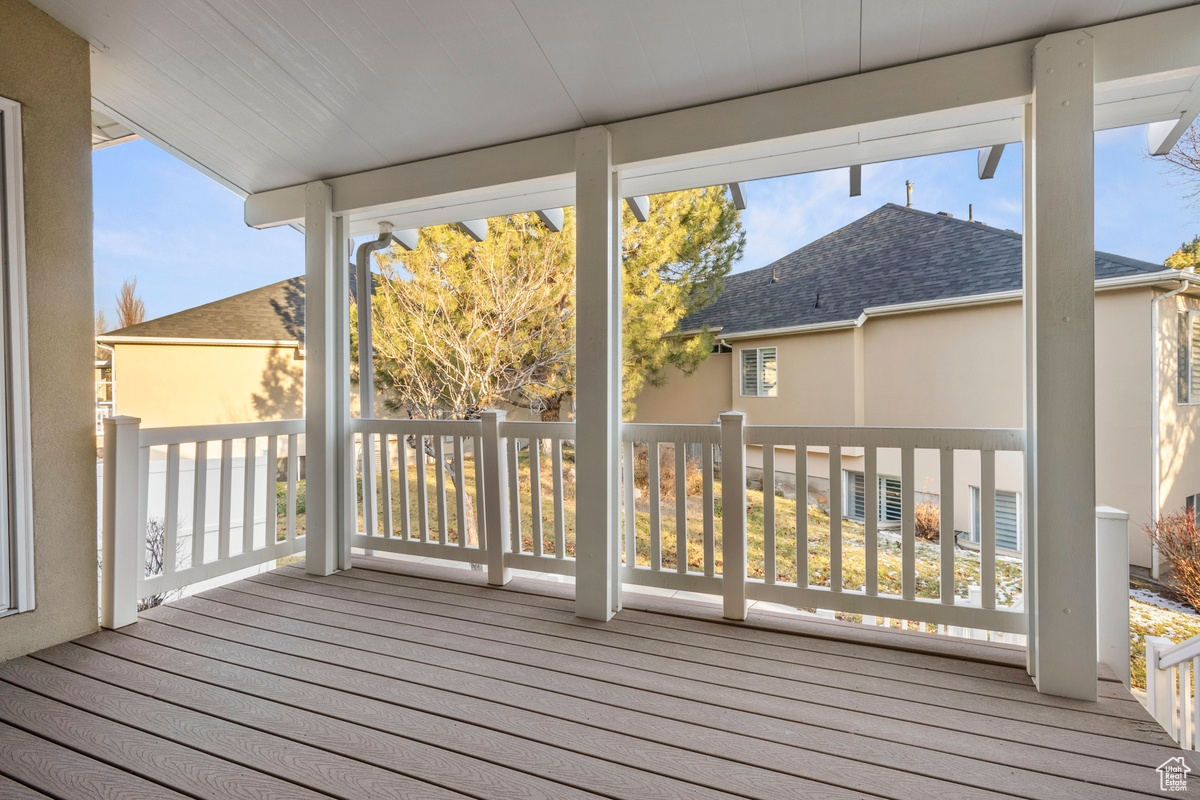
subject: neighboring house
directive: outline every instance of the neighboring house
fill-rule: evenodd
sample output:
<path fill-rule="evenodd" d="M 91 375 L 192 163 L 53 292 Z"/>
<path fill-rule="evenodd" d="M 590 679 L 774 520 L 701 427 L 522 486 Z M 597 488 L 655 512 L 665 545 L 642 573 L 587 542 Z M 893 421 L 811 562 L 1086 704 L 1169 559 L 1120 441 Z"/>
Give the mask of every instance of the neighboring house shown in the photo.
<path fill-rule="evenodd" d="M 717 351 L 690 378 L 674 372 L 663 387 L 649 387 L 637 398 L 637 422 L 708 423 L 726 409 L 746 412 L 748 424 L 848 426 L 1023 427 L 1024 325 L 1021 299 L 1022 243 L 1018 233 L 889 204 L 765 267 L 730 276 L 717 302 L 683 322 L 684 331 L 707 327 L 717 333 Z M 1194 442 L 1200 421 L 1200 299 L 1194 289 L 1166 298 L 1180 284 L 1178 271 L 1115 255 L 1096 253 L 1096 502 L 1130 511 L 1131 563 L 1149 567 L 1152 552 L 1141 526 L 1158 512 L 1181 510 L 1200 489 L 1200 461 Z M 1024 480 L 1019 454 L 997 455 L 997 541 L 1002 547 L 1019 548 Z M 978 536 L 979 457 L 956 456 L 955 530 Z M 843 448 L 841 455 L 842 513 L 860 520 L 866 513 L 862 449 Z M 900 519 L 900 454 L 894 450 L 879 450 L 879 518 L 887 522 Z M 914 491 L 935 498 L 940 484 L 937 451 L 916 452 Z M 809 494 L 824 505 L 830 481 L 828 452 L 810 448 L 807 467 Z M 794 453 L 779 449 L 776 468 L 784 484 L 795 480 Z M 748 454 L 751 467 L 761 466 L 761 452 Z"/>
<path fill-rule="evenodd" d="M 111 400 L 114 414 L 141 418 L 143 426 L 154 427 L 297 418 L 303 416 L 304 361 L 303 356 L 304 307 L 304 278 L 296 277 L 98 336 L 97 341 L 111 352 Z"/>

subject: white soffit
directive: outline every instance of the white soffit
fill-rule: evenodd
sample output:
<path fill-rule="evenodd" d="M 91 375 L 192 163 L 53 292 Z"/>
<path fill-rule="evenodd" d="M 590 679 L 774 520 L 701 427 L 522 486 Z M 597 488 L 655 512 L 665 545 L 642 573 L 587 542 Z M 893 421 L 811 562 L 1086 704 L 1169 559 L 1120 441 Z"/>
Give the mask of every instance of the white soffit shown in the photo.
<path fill-rule="evenodd" d="M 471 2 L 367 0 L 191 0 L 183 2 L 32 0 L 38 6 L 91 43 L 93 96 L 117 121 L 184 158 L 243 195 L 401 164 L 798 86 L 1189 5 L 1179 0 L 886 0 L 729 3 L 725 0 L 607 0 L 601 3 L 552 0 L 475 0 Z M 691 185 L 772 175 L 944 150 L 978 147 L 1020 139 L 1015 110 L 991 108 L 946 118 L 944 132 L 930 137 L 928 123 L 906 134 L 904 122 L 828 134 L 829 142 L 775 142 L 788 153 L 711 151 L 692 160 L 675 159 L 630 170 L 631 195 L 690 180 L 670 171 L 691 168 Z M 1169 119 L 1192 95 L 1195 73 L 1175 75 L 1178 86 L 1133 82 L 1103 87 L 1097 94 L 1099 127 Z M 561 177 L 527 187 L 533 208 L 562 205 Z M 458 208 L 456 219 L 481 217 Z M 815 150 L 843 147 L 818 157 Z"/>

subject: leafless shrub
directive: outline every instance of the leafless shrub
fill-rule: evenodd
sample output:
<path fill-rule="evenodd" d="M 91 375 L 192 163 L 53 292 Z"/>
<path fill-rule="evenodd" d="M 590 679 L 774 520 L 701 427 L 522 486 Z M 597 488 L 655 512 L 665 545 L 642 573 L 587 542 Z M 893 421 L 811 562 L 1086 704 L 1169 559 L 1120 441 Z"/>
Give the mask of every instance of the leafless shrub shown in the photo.
<path fill-rule="evenodd" d="M 677 482 L 675 450 L 673 445 L 659 446 L 659 492 L 661 499 L 675 498 Z M 635 444 L 634 472 L 635 486 L 640 489 L 647 489 L 649 485 L 649 447 L 645 444 Z M 688 496 L 700 496 L 703 490 L 703 477 L 699 461 L 689 457 L 685 463 L 686 474 L 685 491 Z"/>
<path fill-rule="evenodd" d="M 940 534 L 940 506 L 929 500 L 925 500 L 915 505 L 915 527 L 917 537 L 925 540 L 934 541 L 938 539 Z"/>
<path fill-rule="evenodd" d="M 1195 608 L 1200 608 L 1200 535 L 1197 531 L 1195 515 L 1193 509 L 1186 509 L 1180 512 L 1164 515 L 1155 523 L 1142 527 L 1165 560 L 1171 565 L 1173 580 L 1180 595 Z"/>
<path fill-rule="evenodd" d="M 166 538 L 164 521 L 155 517 L 148 520 L 147 527 L 145 557 L 145 576 L 150 577 L 162 574 L 164 567 L 165 548 Z M 142 611 L 162 605 L 170 598 L 171 592 L 155 594 L 139 600 L 138 611 Z"/>

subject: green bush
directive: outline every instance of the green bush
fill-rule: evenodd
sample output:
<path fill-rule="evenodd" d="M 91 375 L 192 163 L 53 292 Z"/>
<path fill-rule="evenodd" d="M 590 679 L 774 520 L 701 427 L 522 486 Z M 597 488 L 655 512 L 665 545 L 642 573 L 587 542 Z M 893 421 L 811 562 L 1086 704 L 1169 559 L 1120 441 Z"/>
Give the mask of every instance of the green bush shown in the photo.
<path fill-rule="evenodd" d="M 287 481 L 281 481 L 277 483 L 276 495 L 277 503 L 277 515 L 281 516 L 287 514 Z M 301 515 L 306 513 L 306 481 L 301 479 L 297 481 L 296 492 L 296 514 Z"/>

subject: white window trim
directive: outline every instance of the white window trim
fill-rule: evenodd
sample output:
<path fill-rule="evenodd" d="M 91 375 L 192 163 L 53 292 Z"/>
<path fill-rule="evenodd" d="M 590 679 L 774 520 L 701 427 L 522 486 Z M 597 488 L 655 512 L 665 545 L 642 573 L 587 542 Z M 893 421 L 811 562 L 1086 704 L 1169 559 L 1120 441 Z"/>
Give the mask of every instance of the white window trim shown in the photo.
<path fill-rule="evenodd" d="M 1187 349 L 1188 353 L 1187 364 L 1187 370 L 1188 404 L 1200 404 L 1200 389 L 1197 385 L 1198 381 L 1196 376 L 1197 366 L 1197 360 L 1200 356 L 1200 352 L 1196 347 L 1196 332 L 1197 324 L 1200 319 L 1200 311 L 1190 310 L 1186 313 L 1187 325 Z"/>
<path fill-rule="evenodd" d="M 738 377 L 740 396 L 747 397 L 778 397 L 778 348 L 774 346 L 755 348 L 742 348 L 739 352 L 738 368 L 739 367 Z M 775 361 L 776 383 L 765 392 L 762 384 L 763 368 L 763 353 L 772 352 L 772 357 Z M 745 376 L 745 360 L 748 352 L 756 352 L 756 374 L 755 379 L 756 391 L 751 393 L 746 391 Z"/>
<path fill-rule="evenodd" d="M 977 544 L 981 543 L 981 512 L 982 490 L 979 486 L 969 485 L 970 521 L 970 528 L 967 532 L 969 541 Z M 1018 491 L 996 490 L 997 494 L 1002 492 L 1014 495 L 1014 503 L 1017 550 L 1008 552 L 1024 553 L 1025 542 L 1024 519 L 1024 498 L 1022 493 Z"/>
<path fill-rule="evenodd" d="M 9 416 L 11 427 L 5 432 L 9 440 L 0 452 L 7 452 L 9 459 L 0 458 L 0 545 L 10 545 L 12 560 L 8 568 L 12 583 L 4 597 L 0 597 L 0 613 L 24 612 L 35 608 L 29 381 L 28 326 L 23 189 L 23 173 L 21 108 L 19 103 L 0 97 L 0 152 L 3 156 L 3 170 L 0 188 L 4 193 L 4 227 L 8 235 L 0 244 L 5 250 L 0 255 L 0 278 L 5 282 L 3 296 L 7 301 L 0 314 L 7 329 L 0 331 L 0 343 L 5 336 L 9 342 L 10 371 L 6 377 L 10 382 L 7 400 L 11 406 Z"/>

